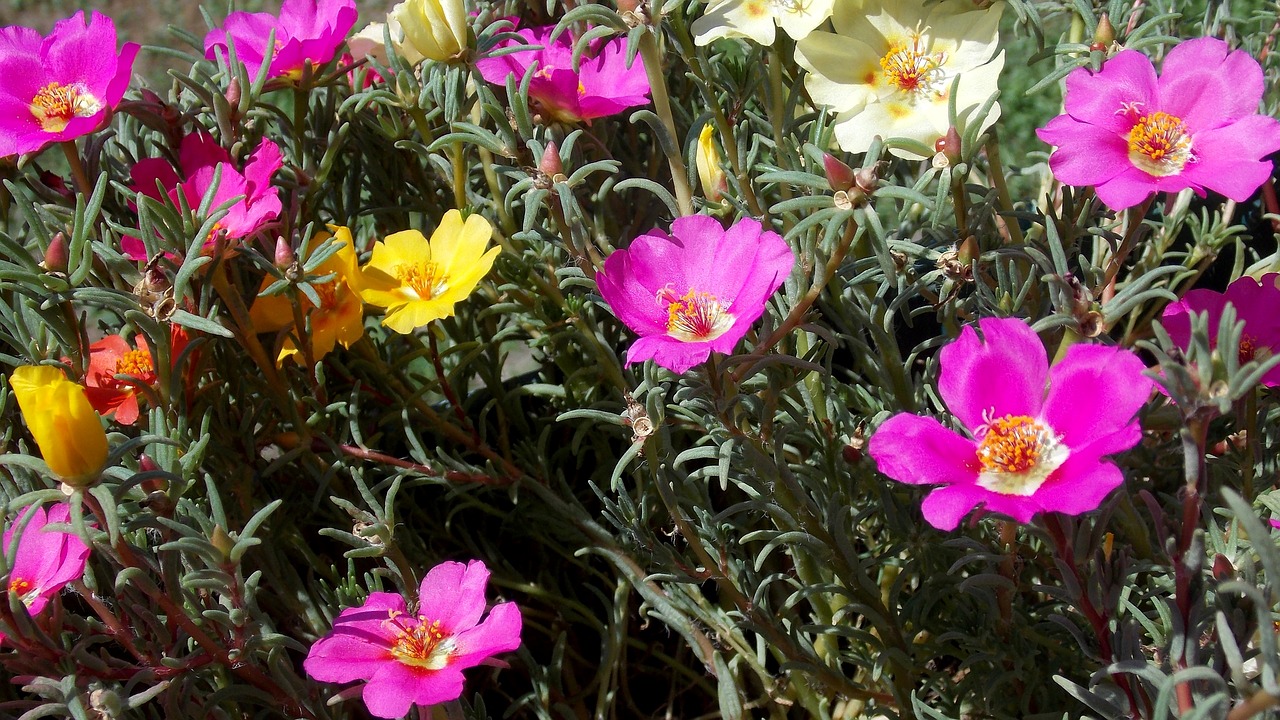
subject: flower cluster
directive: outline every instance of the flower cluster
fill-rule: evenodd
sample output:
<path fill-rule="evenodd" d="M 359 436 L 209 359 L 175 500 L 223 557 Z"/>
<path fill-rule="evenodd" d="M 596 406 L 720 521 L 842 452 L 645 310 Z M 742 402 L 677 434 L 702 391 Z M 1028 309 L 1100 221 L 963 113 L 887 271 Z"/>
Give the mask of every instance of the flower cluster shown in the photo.
<path fill-rule="evenodd" d="M 3 537 L 3 553 L 14 560 L 8 572 L 7 593 L 17 598 L 31 616 L 39 615 L 59 591 L 68 584 L 82 577 L 91 550 L 78 535 L 49 528 L 49 524 L 66 524 L 70 522 L 70 507 L 65 503 L 60 503 L 47 510 L 42 506 L 35 505 L 24 508 L 5 530 Z M 0 646 L 6 642 L 6 636 L 0 632 Z"/>

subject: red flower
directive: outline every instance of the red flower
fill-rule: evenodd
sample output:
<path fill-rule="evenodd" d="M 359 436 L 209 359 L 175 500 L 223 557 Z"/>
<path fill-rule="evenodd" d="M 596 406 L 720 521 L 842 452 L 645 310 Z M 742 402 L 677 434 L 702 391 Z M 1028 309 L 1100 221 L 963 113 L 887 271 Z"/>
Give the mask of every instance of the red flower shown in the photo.
<path fill-rule="evenodd" d="M 138 395 L 141 388 L 154 386 L 157 380 L 154 355 L 145 336 L 141 334 L 135 336 L 135 347 L 131 347 L 121 335 L 108 335 L 90 346 L 90 366 L 85 378 L 86 394 L 95 411 L 104 416 L 114 412 L 116 421 L 123 425 L 133 425 L 137 420 L 140 413 Z M 176 361 L 189 340 L 186 332 L 180 326 L 172 325 L 171 357 Z"/>

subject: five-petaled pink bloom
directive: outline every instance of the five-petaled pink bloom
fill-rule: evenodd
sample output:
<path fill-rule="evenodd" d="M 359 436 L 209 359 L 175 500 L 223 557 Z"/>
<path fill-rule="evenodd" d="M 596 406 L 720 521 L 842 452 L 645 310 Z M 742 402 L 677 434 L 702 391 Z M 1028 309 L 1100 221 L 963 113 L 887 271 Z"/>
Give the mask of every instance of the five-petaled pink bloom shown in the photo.
<path fill-rule="evenodd" d="M 1247 276 L 1240 278 L 1229 285 L 1225 293 L 1204 289 L 1197 289 L 1186 293 L 1180 301 L 1165 307 L 1161 321 L 1174 343 L 1184 350 L 1189 347 L 1191 335 L 1191 314 L 1208 312 L 1208 336 L 1211 349 L 1216 347 L 1220 320 L 1224 306 L 1229 303 L 1235 308 L 1238 320 L 1243 321 L 1244 325 L 1237 351 L 1238 362 L 1243 364 L 1256 359 L 1263 360 L 1280 351 L 1280 290 L 1277 286 L 1278 274 L 1267 274 L 1259 281 Z M 1280 386 L 1280 366 L 1264 374 L 1261 384 L 1272 387 Z"/>
<path fill-rule="evenodd" d="M 982 341 L 970 325 L 940 353 L 939 394 L 966 433 L 954 432 L 933 418 L 902 413 L 885 420 L 870 439 L 868 451 L 882 473 L 903 483 L 941 485 L 922 501 L 923 517 L 936 528 L 950 531 L 977 505 L 1027 523 L 1036 513 L 1053 511 L 1074 515 L 1095 509 L 1124 479 L 1119 467 L 1104 457 L 1132 448 L 1142 437 L 1135 415 L 1149 397 L 1154 382 L 1144 374 L 1144 364 L 1134 353 L 1121 348 L 1084 344 L 1071 345 L 1064 357 L 1050 369 L 1044 346 L 1035 332 L 1021 319 L 981 319 Z"/>
<path fill-rule="evenodd" d="M 304 664 L 305 671 L 316 680 L 339 683 L 365 680 L 362 697 L 371 714 L 383 718 L 403 717 L 414 704 L 431 705 L 457 699 L 463 691 L 463 669 L 480 665 L 493 655 L 519 648 L 522 619 L 515 602 L 497 603 L 481 623 L 486 604 L 485 591 L 490 573 L 484 563 L 475 559 L 469 563 L 445 562 L 431 569 L 421 583 L 417 609 L 408 613 L 405 598 L 396 593 L 372 592 L 362 606 L 344 609 L 335 620 L 332 632 L 312 645 Z"/>
<path fill-rule="evenodd" d="M 657 229 L 635 239 L 628 248 L 611 253 L 597 277 L 600 294 L 619 319 L 641 337 L 627 351 L 627 365 L 650 359 L 677 374 L 707 359 L 712 351 L 729 353 L 764 311 L 767 300 L 779 288 L 794 267 L 795 256 L 788 244 L 776 233 L 764 230 L 757 220 L 742 218 L 726 231 L 715 218 L 697 215 L 678 218 L 673 222 L 671 236 Z"/>
<path fill-rule="evenodd" d="M 279 146 L 265 138 L 245 163 L 243 174 L 236 168 L 228 152 L 207 133 L 201 131 L 186 135 L 181 142 L 178 158 L 181 176 L 166 159 L 150 158 L 138 161 L 131 170 L 133 190 L 158 200 L 165 197 L 158 188 L 163 188 L 170 202 L 177 206 L 179 193 L 189 209 L 197 209 L 217 176 L 218 180 L 210 208 L 215 210 L 236 198 L 205 240 L 204 247 L 209 249 L 221 234 L 230 240 L 248 237 L 279 215 L 282 205 L 277 192 L 271 184 L 272 175 L 283 166 Z M 124 254 L 135 260 L 146 260 L 146 250 L 141 238 L 126 237 L 121 241 Z"/>
<path fill-rule="evenodd" d="M 29 506 L 11 521 L 3 536 L 3 548 L 6 555 L 10 552 L 16 529 L 26 521 L 18 540 L 13 563 L 9 572 L 7 590 L 18 597 L 32 616 L 39 614 L 47 605 L 52 597 L 67 584 L 83 576 L 90 548 L 75 534 L 45 529 L 48 523 L 69 523 L 70 509 L 66 503 L 59 503 L 47 511 L 41 506 Z M 0 643 L 5 639 L 0 633 Z"/>
<path fill-rule="evenodd" d="M 55 24 L 49 36 L 43 37 L 35 30 L 20 26 L 0 27 L 0 157 L 39 151 L 51 143 L 69 141 L 99 129 L 105 123 L 109 110 L 119 103 L 129 83 L 134 60 L 139 49 L 137 44 L 127 43 L 117 52 L 117 34 L 112 19 L 94 11 L 87 20 L 82 11 Z"/>
<path fill-rule="evenodd" d="M 1168 53 L 1159 79 L 1149 58 L 1134 50 L 1124 50 L 1106 61 L 1098 73 L 1082 68 L 1074 70 L 1066 79 L 1065 112 L 1036 132 L 1042 140 L 1056 146 L 1049 163 L 1055 178 L 1070 186 L 1096 186 L 1097 196 L 1108 206 L 1117 210 L 1135 206 L 1156 192 L 1176 192 L 1190 187 L 1203 197 L 1207 188 L 1236 201 L 1246 201 L 1271 174 L 1272 164 L 1262 158 L 1280 148 L 1280 121 L 1257 114 L 1264 87 L 1264 75 L 1259 63 L 1242 50 L 1231 52 L 1224 41 L 1214 38 L 1199 38 L 1183 42 Z"/>
<path fill-rule="evenodd" d="M 222 27 L 211 30 L 204 39 L 207 59 L 215 59 L 218 49 L 227 54 L 228 43 L 233 43 L 238 60 L 245 65 L 249 78 L 255 78 L 264 62 L 269 62 L 267 77 L 288 77 L 297 80 L 307 65 L 323 65 L 333 58 L 357 20 L 358 13 L 355 0 L 283 0 L 279 16 L 266 13 L 234 12 L 227 16 Z M 274 30 L 274 48 L 267 47 Z"/>
<path fill-rule="evenodd" d="M 579 72 L 574 72 L 572 36 L 564 31 L 554 40 L 550 39 L 554 25 L 519 30 L 525 44 L 545 46 L 543 50 L 530 50 L 477 60 L 476 67 L 487 82 L 503 85 L 509 75 L 514 75 L 518 84 L 536 61 L 537 66 L 528 88 L 532 107 L 556 122 L 574 123 L 612 115 L 631 107 L 648 105 L 651 90 L 643 63 L 637 59 L 628 67 L 625 39 L 595 40 L 581 59 Z"/>

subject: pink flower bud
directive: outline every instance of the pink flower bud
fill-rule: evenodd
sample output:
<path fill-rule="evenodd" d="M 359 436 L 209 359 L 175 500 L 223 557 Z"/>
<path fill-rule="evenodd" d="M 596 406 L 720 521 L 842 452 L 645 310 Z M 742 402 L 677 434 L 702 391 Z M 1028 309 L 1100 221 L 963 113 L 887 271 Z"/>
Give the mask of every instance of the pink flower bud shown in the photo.
<path fill-rule="evenodd" d="M 279 268 L 284 269 L 293 265 L 295 261 L 295 256 L 289 243 L 285 238 L 277 236 L 274 253 L 274 264 Z"/>
<path fill-rule="evenodd" d="M 68 266 L 69 254 L 68 243 L 63 232 L 58 232 L 53 237 L 46 251 L 41 265 L 47 272 L 66 272 Z"/>
<path fill-rule="evenodd" d="M 539 170 L 548 176 L 553 177 L 557 175 L 563 174 L 563 167 L 559 152 L 559 148 L 555 142 L 549 142 L 546 147 L 539 164 Z"/>
<path fill-rule="evenodd" d="M 846 191 L 853 187 L 856 181 L 854 171 L 846 164 L 829 153 L 824 153 L 823 162 L 829 185 L 833 191 Z"/>

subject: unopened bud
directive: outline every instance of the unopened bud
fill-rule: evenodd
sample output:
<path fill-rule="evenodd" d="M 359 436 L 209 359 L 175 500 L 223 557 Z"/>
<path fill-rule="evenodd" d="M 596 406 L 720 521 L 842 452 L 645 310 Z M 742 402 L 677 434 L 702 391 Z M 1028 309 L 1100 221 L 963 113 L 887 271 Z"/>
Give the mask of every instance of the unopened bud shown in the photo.
<path fill-rule="evenodd" d="M 714 127 L 709 123 L 704 125 L 700 135 L 695 154 L 695 163 L 704 195 L 709 202 L 718 202 L 727 188 L 727 180 L 721 166 L 721 157 L 714 140 Z"/>
<path fill-rule="evenodd" d="M 277 268 L 286 269 L 292 266 L 295 261 L 295 256 L 290 244 L 284 237 L 278 236 L 276 240 L 274 252 L 274 263 Z"/>
<path fill-rule="evenodd" d="M 853 187 L 856 181 L 855 173 L 851 167 L 829 153 L 824 153 L 823 158 L 824 167 L 829 185 L 833 191 L 846 191 Z"/>
<path fill-rule="evenodd" d="M 541 159 L 539 163 L 539 171 L 552 178 L 558 175 L 563 175 L 563 165 L 560 157 L 558 145 L 554 142 L 548 142 Z"/>
<path fill-rule="evenodd" d="M 228 103 L 233 108 L 238 108 L 241 98 L 241 89 L 237 78 L 233 77 L 230 81 L 224 96 Z"/>
<path fill-rule="evenodd" d="M 1116 40 L 1115 29 L 1105 12 L 1099 18 L 1095 31 L 1093 41 L 1093 45 L 1101 47 L 1099 49 L 1104 51 L 1112 45 Z"/>
<path fill-rule="evenodd" d="M 215 525 L 210 538 L 210 544 L 222 554 L 224 558 L 229 558 L 231 552 L 235 545 L 234 541 L 220 525 Z"/>
<path fill-rule="evenodd" d="M 139 468 L 140 472 L 156 472 L 160 470 L 158 464 L 147 454 L 144 453 L 140 455 L 139 462 Z"/>
<path fill-rule="evenodd" d="M 861 168 L 855 173 L 854 182 L 857 188 L 867 195 L 871 195 L 877 189 L 879 178 L 878 173 L 882 162 L 878 162 L 872 166 Z"/>
<path fill-rule="evenodd" d="M 56 173 L 44 170 L 39 173 L 39 178 L 42 183 L 51 190 L 65 198 L 71 199 L 75 194 L 73 190 L 69 188 L 64 178 Z"/>
<path fill-rule="evenodd" d="M 954 165 L 961 160 L 961 139 L 958 130 L 953 126 L 948 128 L 946 135 L 935 142 L 935 151 L 945 157 L 949 165 Z"/>
<path fill-rule="evenodd" d="M 976 237 L 971 235 L 963 240 L 958 246 L 957 251 L 957 258 L 962 265 L 966 267 L 971 267 L 980 253 Z"/>
<path fill-rule="evenodd" d="M 58 232 L 53 236 L 40 264 L 46 271 L 63 273 L 67 271 L 69 256 L 68 243 L 64 233 Z"/>
<path fill-rule="evenodd" d="M 1215 579 L 1221 582 L 1234 578 L 1235 574 L 1235 569 L 1230 561 L 1225 555 L 1218 553 L 1214 558 L 1212 568 L 1213 575 Z"/>

